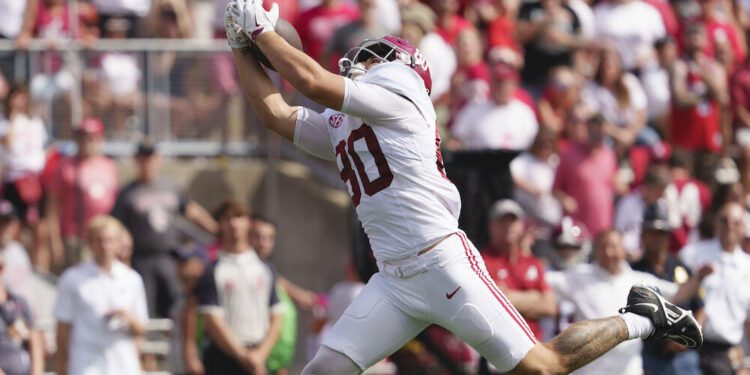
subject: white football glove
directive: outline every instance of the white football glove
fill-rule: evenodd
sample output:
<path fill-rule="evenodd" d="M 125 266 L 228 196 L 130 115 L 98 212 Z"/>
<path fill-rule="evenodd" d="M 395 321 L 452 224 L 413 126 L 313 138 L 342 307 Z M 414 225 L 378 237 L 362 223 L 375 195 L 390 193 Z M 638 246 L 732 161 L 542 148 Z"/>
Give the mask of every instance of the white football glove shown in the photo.
<path fill-rule="evenodd" d="M 249 46 L 250 40 L 240 25 L 238 25 L 233 16 L 232 8 L 244 7 L 245 0 L 233 0 L 227 4 L 224 15 L 224 24 L 228 43 L 231 48 L 236 49 L 241 49 Z"/>
<path fill-rule="evenodd" d="M 262 0 L 249 0 L 241 7 L 228 7 L 229 10 L 236 23 L 242 28 L 252 41 L 255 41 L 258 36 L 270 31 L 274 31 L 277 22 L 279 18 L 279 8 L 277 2 L 272 5 L 270 11 L 266 11 L 263 7 Z"/>

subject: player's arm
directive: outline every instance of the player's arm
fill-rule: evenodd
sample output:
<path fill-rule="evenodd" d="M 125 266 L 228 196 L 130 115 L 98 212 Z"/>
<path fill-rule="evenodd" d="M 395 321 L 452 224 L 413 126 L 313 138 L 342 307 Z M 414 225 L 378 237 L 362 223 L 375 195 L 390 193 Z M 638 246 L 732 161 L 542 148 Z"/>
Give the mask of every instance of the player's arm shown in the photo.
<path fill-rule="evenodd" d="M 263 8 L 262 0 L 234 0 L 228 5 L 227 13 L 242 30 L 251 37 L 281 76 L 305 96 L 323 106 L 337 110 L 341 109 L 344 102 L 345 85 L 343 77 L 329 72 L 305 53 L 291 46 L 279 35 L 273 31 L 279 18 L 278 4 L 274 4 L 269 12 Z"/>
<path fill-rule="evenodd" d="M 331 73 L 309 56 L 288 44 L 282 37 L 274 32 L 268 32 L 261 35 L 256 39 L 256 43 L 278 72 L 283 77 L 299 91 L 308 98 L 325 107 L 340 110 L 344 104 L 345 86 L 344 77 Z"/>
<path fill-rule="evenodd" d="M 238 49 L 233 48 L 234 61 L 239 74 L 241 87 L 251 105 L 258 115 L 263 125 L 288 140 L 293 141 L 297 115 L 297 108 L 289 106 L 285 101 L 263 69 L 247 48 Z"/>

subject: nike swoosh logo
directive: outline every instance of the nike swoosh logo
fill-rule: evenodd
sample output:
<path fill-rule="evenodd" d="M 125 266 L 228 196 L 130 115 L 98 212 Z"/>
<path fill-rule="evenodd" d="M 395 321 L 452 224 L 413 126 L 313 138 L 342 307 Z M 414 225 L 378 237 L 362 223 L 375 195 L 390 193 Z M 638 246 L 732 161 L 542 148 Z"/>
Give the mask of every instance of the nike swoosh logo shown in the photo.
<path fill-rule="evenodd" d="M 656 312 L 660 309 L 659 308 L 657 305 L 650 303 L 638 303 L 633 306 L 643 305 L 652 308 L 654 312 Z"/>
<path fill-rule="evenodd" d="M 450 298 L 451 300 L 456 293 L 457 293 L 460 288 L 461 290 L 461 286 L 458 286 L 454 291 L 450 293 L 446 293 L 446 298 L 450 300 Z"/>
<path fill-rule="evenodd" d="M 265 27 L 259 27 L 252 31 L 251 36 L 253 40 L 257 38 L 257 36 L 258 36 L 263 32 L 264 28 Z"/>

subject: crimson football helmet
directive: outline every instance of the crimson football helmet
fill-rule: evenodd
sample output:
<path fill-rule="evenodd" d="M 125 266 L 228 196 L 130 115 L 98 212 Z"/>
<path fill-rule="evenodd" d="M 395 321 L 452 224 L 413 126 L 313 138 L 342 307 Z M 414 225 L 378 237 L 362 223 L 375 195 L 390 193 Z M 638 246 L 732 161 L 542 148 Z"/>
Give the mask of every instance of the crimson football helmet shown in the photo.
<path fill-rule="evenodd" d="M 385 36 L 378 38 L 366 40 L 357 46 L 350 49 L 338 62 L 340 74 L 349 78 L 353 78 L 363 74 L 367 71 L 362 63 L 373 57 L 376 57 L 383 62 L 400 62 L 412 68 L 422 79 L 429 95 L 432 83 L 430 72 L 427 62 L 419 49 L 410 42 L 402 38 L 395 36 Z"/>

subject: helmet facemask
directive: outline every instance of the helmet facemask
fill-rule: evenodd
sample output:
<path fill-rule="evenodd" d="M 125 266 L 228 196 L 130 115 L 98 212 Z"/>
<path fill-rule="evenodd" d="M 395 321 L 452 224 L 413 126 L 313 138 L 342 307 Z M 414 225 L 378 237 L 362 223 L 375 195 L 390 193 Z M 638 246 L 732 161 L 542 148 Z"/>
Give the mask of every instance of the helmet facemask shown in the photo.
<path fill-rule="evenodd" d="M 405 51 L 389 41 L 381 39 L 368 39 L 359 45 L 350 49 L 338 62 L 340 74 L 351 79 L 356 79 L 362 76 L 367 70 L 364 63 L 373 57 L 376 57 L 378 63 L 394 61 L 399 61 L 407 65 L 411 66 L 411 56 Z"/>

